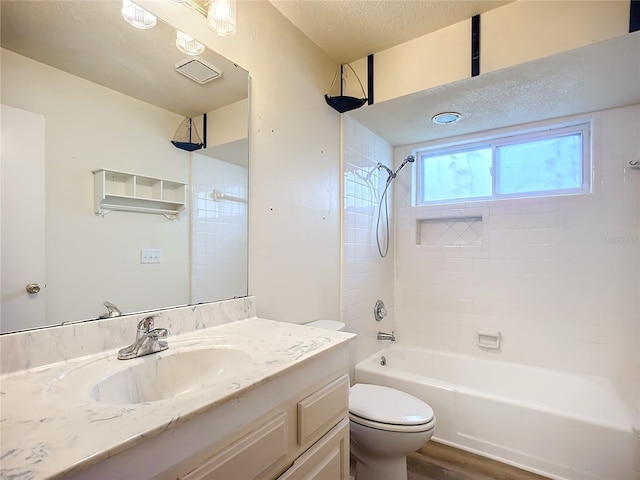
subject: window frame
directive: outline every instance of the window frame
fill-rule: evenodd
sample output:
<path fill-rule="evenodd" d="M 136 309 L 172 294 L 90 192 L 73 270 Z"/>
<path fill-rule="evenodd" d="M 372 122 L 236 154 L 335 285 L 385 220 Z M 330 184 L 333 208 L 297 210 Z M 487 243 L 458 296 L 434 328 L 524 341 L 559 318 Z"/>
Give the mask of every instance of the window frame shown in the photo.
<path fill-rule="evenodd" d="M 591 140 L 591 123 L 588 119 L 568 124 L 560 124 L 548 125 L 540 128 L 521 130 L 492 136 L 472 139 L 430 147 L 416 148 L 413 153 L 416 158 L 414 171 L 413 196 L 414 206 L 423 206 L 449 204 L 456 204 L 485 201 L 548 197 L 585 194 L 592 193 L 592 170 L 590 146 Z M 580 186 L 573 188 L 556 189 L 511 193 L 497 193 L 499 172 L 498 165 L 499 161 L 498 148 L 505 146 L 522 144 L 535 141 L 569 136 L 580 133 L 582 148 L 582 177 Z M 483 149 L 491 149 L 491 195 L 474 197 L 460 197 L 427 201 L 422 201 L 424 194 L 423 169 L 426 158 Z"/>

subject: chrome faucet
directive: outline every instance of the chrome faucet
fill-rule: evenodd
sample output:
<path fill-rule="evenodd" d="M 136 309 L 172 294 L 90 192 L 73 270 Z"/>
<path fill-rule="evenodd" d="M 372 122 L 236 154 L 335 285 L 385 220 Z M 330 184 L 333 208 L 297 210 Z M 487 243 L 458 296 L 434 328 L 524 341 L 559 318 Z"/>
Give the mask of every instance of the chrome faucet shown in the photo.
<path fill-rule="evenodd" d="M 378 331 L 377 338 L 379 340 L 385 340 L 396 341 L 396 339 L 393 330 L 391 333 L 379 332 Z"/>
<path fill-rule="evenodd" d="M 107 313 L 102 314 L 98 317 L 102 319 L 105 318 L 109 318 L 116 317 L 122 315 L 122 312 L 113 304 L 110 302 L 106 301 L 102 304 L 108 309 Z"/>
<path fill-rule="evenodd" d="M 166 328 L 154 328 L 154 319 L 158 315 L 153 315 L 144 318 L 138 323 L 135 342 L 128 346 L 118 351 L 118 359 L 123 360 L 131 359 L 168 349 L 168 343 L 159 339 L 165 338 L 170 334 Z"/>

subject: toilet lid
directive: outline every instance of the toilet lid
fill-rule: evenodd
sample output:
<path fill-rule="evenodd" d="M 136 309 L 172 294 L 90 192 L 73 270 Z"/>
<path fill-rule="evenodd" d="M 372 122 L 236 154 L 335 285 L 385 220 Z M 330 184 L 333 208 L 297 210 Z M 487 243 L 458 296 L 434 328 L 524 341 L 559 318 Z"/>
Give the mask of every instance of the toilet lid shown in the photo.
<path fill-rule="evenodd" d="M 350 388 L 349 407 L 350 412 L 362 418 L 386 424 L 401 425 L 419 425 L 428 423 L 433 419 L 434 415 L 433 411 L 429 405 L 417 398 L 407 393 L 394 389 L 378 385 L 364 384 L 356 384 Z"/>

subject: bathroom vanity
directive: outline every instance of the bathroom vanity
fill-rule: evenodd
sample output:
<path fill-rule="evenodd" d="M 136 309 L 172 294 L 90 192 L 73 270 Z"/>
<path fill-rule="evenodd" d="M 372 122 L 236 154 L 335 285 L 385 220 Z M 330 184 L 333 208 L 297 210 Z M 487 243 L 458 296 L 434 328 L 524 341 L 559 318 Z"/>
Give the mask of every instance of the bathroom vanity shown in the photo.
<path fill-rule="evenodd" d="M 0 478 L 145 479 L 295 479 L 300 478 L 349 479 L 348 344 L 356 335 L 261 319 L 253 317 L 168 337 L 169 350 L 131 360 L 117 360 L 117 348 L 6 374 L 1 377 L 2 455 Z"/>

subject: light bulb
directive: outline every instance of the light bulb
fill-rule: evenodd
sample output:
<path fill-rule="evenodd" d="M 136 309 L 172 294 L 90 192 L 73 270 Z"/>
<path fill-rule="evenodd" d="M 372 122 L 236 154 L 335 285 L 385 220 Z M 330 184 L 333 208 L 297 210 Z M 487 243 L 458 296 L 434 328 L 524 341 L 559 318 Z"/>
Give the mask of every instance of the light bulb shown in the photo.
<path fill-rule="evenodd" d="M 223 36 L 228 36 L 236 34 L 236 0 L 211 0 L 209 6 L 207 18 L 208 26 L 217 34 Z"/>
<path fill-rule="evenodd" d="M 156 25 L 157 21 L 156 17 L 152 14 L 129 0 L 123 0 L 123 4 L 121 12 L 124 19 L 133 26 L 140 29 L 148 29 L 152 28 Z"/>
<path fill-rule="evenodd" d="M 198 55 L 202 54 L 205 50 L 205 46 L 201 43 L 190 36 L 180 31 L 177 31 L 177 35 L 176 44 L 177 48 L 182 52 L 188 55 Z"/>

